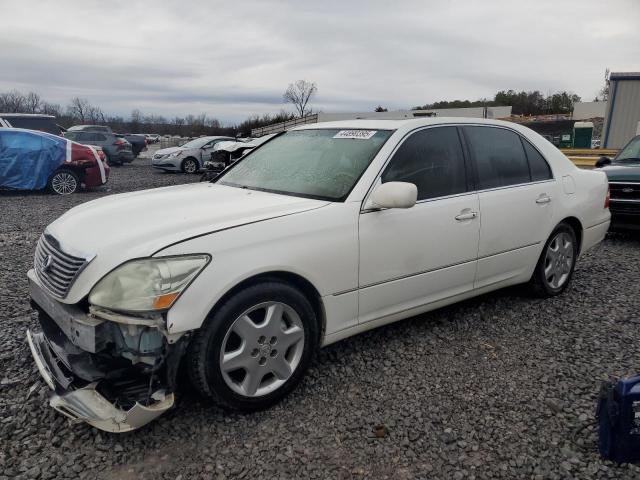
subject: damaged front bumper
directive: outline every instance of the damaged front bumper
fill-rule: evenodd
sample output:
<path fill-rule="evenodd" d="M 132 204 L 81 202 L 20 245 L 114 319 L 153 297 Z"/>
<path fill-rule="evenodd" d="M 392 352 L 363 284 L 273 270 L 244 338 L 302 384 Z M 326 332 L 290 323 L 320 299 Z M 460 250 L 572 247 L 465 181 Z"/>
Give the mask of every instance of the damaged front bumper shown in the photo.
<path fill-rule="evenodd" d="M 86 314 L 80 308 L 55 301 L 38 285 L 33 277 L 29 275 L 30 292 L 33 306 L 38 310 L 42 332 L 27 331 L 27 340 L 34 360 L 43 379 L 54 392 L 50 399 L 50 406 L 75 421 L 83 421 L 99 429 L 111 432 L 124 432 L 136 429 L 152 421 L 173 406 L 177 368 L 185 348 L 185 338 L 167 342 L 157 330 L 148 326 L 121 325 Z M 138 343 L 132 347 L 132 338 Z M 137 332 L 140 337 L 130 337 Z"/>

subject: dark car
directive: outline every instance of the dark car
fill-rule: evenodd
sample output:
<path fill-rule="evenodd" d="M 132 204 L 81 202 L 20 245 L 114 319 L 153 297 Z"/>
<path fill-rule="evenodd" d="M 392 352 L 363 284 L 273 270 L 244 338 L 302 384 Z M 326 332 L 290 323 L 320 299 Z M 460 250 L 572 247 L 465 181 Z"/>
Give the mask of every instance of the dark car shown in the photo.
<path fill-rule="evenodd" d="M 80 130 L 71 127 L 64 135 L 66 138 L 85 145 L 92 145 L 101 147 L 105 154 L 110 164 L 119 165 L 132 162 L 135 158 L 132 149 L 132 145 L 126 140 L 106 131 Z"/>
<path fill-rule="evenodd" d="M 56 119 L 53 115 L 35 114 L 11 113 L 0 113 L 0 128 L 18 128 L 41 131 L 56 135 L 61 135 L 62 131 L 61 127 L 56 124 Z"/>
<path fill-rule="evenodd" d="M 118 137 L 123 138 L 131 144 L 134 157 L 136 157 L 143 151 L 147 149 L 147 141 L 143 135 L 133 134 L 125 133 L 127 134 L 114 134 Z"/>
<path fill-rule="evenodd" d="M 0 188 L 15 190 L 37 190 L 47 188 L 54 193 L 64 195 L 76 192 L 81 186 L 96 187 L 106 183 L 109 175 L 109 167 L 103 160 L 102 152 L 97 151 L 94 147 L 79 144 L 55 135 L 30 130 L 7 128 L 1 128 L 0 133 Z"/>
<path fill-rule="evenodd" d="M 595 165 L 607 174 L 610 187 L 610 211 L 612 215 L 611 230 L 625 230 L 629 229 L 640 230 L 640 134 L 631 140 L 613 159 L 601 157 Z"/>

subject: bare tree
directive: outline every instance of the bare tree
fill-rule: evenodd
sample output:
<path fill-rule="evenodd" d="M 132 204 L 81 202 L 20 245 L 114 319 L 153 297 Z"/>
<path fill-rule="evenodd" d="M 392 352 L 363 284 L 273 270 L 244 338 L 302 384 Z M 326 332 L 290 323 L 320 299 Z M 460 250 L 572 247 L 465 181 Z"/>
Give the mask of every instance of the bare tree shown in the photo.
<path fill-rule="evenodd" d="M 39 113 L 42 102 L 41 97 L 37 93 L 33 92 L 29 92 L 25 98 L 25 108 L 28 113 Z"/>
<path fill-rule="evenodd" d="M 60 105 L 47 102 L 42 102 L 40 108 L 40 112 L 44 114 L 51 115 L 58 117 L 62 117 L 62 110 Z"/>
<path fill-rule="evenodd" d="M 80 98 L 75 96 L 71 101 L 67 108 L 67 113 L 74 121 L 78 121 L 83 123 L 90 119 L 88 118 L 90 109 L 92 108 L 90 104 L 87 99 Z"/>
<path fill-rule="evenodd" d="M 283 99 L 287 102 L 292 103 L 296 109 L 300 118 L 302 118 L 311 113 L 311 109 L 307 109 L 308 102 L 317 91 L 317 87 L 315 83 L 304 80 L 298 80 L 294 83 L 290 84 L 283 95 Z"/>
<path fill-rule="evenodd" d="M 12 91 L 0 94 L 0 112 L 9 113 L 24 113 L 26 106 L 26 101 L 25 96 L 16 90 L 12 90 Z"/>

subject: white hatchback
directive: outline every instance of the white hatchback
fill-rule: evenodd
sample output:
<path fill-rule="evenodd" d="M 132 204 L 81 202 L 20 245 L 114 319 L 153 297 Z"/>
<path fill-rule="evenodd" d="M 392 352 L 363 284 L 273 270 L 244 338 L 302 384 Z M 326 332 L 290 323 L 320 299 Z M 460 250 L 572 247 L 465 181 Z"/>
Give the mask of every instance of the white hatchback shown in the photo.
<path fill-rule="evenodd" d="M 527 282 L 534 293 L 544 296 L 558 295 L 569 285 L 577 257 L 602 240 L 609 226 L 608 187 L 605 173 L 577 169 L 559 150 L 533 131 L 512 123 L 471 119 L 429 119 L 394 121 L 355 121 L 308 125 L 275 136 L 229 168 L 214 181 L 111 196 L 76 207 L 48 226 L 37 247 L 34 269 L 28 272 L 31 295 L 44 331 L 27 335 L 39 372 L 55 392 L 50 404 L 62 413 L 109 431 L 127 431 L 149 422 L 173 405 L 178 365 L 183 364 L 197 390 L 221 405 L 243 410 L 263 409 L 282 398 L 300 381 L 316 349 L 357 333 L 496 289 Z"/>

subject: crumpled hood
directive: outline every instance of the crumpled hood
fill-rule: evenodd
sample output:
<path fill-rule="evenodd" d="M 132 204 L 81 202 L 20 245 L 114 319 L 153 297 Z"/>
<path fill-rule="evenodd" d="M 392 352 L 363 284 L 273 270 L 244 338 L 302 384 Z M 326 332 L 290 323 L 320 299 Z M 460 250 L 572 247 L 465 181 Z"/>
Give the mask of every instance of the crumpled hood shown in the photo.
<path fill-rule="evenodd" d="M 96 256 L 78 278 L 65 302 L 74 303 L 80 300 L 101 277 L 120 264 L 130 259 L 150 256 L 169 245 L 197 236 L 254 222 L 315 209 L 328 204 L 328 202 L 256 191 L 203 182 L 114 195 L 85 203 L 70 210 L 47 227 L 46 231 L 59 241 L 63 249 L 70 253 Z"/>

